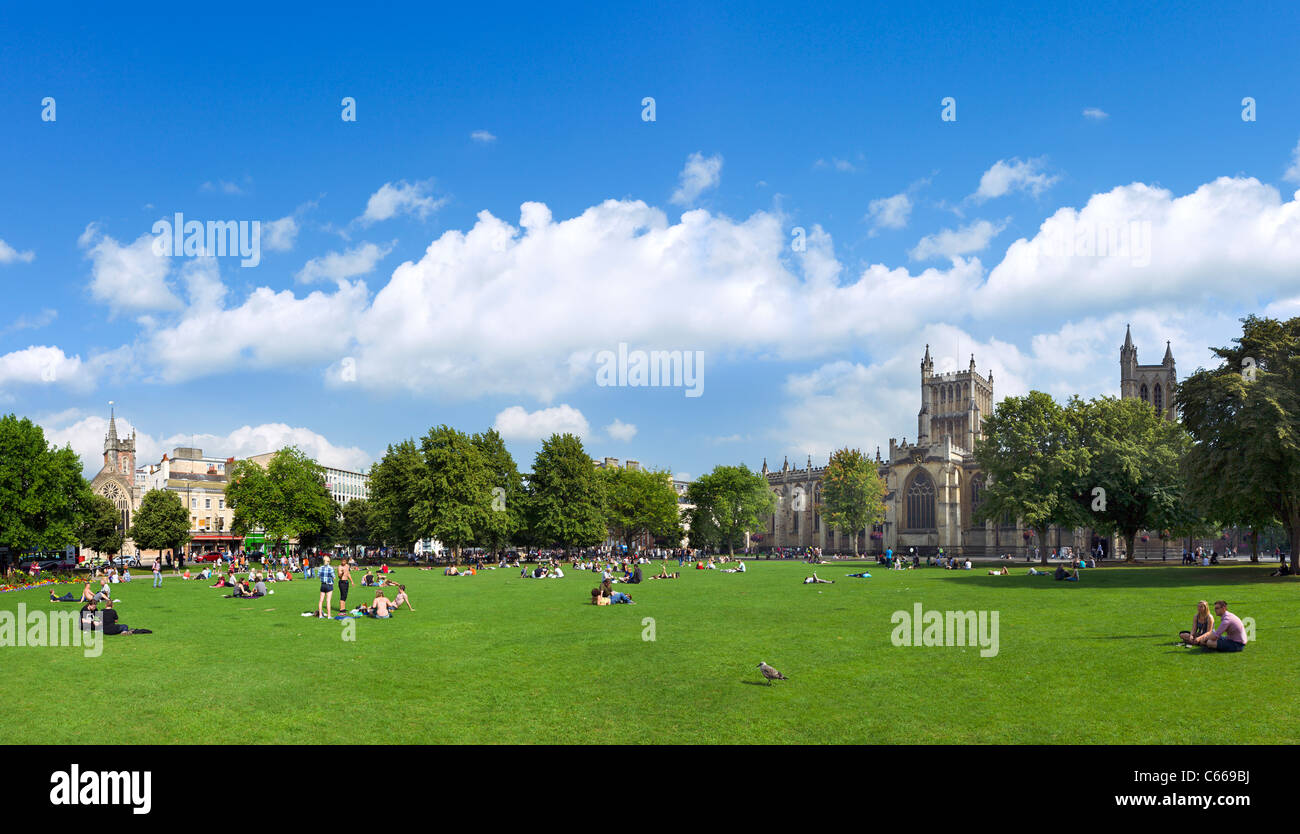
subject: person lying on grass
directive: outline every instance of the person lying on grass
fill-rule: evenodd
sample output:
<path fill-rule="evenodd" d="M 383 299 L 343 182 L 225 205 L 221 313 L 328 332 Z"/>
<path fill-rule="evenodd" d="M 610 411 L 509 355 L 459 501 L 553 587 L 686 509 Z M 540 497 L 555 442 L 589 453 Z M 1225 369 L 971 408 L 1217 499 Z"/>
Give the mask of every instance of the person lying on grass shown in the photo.
<path fill-rule="evenodd" d="M 995 570 L 990 569 L 987 573 L 992 576 L 1001 576 L 1010 575 L 1010 573 L 1006 566 L 1004 566 L 999 569 Z"/>
<path fill-rule="evenodd" d="M 871 574 L 865 571 L 862 572 L 851 574 L 846 575 L 847 578 L 871 578 Z"/>
<path fill-rule="evenodd" d="M 1225 601 L 1219 600 L 1214 603 L 1214 610 L 1220 621 L 1218 628 L 1208 631 L 1200 636 L 1192 639 L 1183 638 L 1191 645 L 1198 645 L 1211 650 L 1226 652 L 1241 652 L 1248 641 L 1242 621 L 1234 614 L 1229 612 Z"/>
<path fill-rule="evenodd" d="M 811 576 L 804 579 L 802 584 L 834 584 L 834 580 L 827 580 L 819 578 L 815 571 Z"/>
<path fill-rule="evenodd" d="M 90 582 L 86 582 L 83 587 L 82 593 L 79 600 L 73 596 L 72 592 L 68 592 L 60 597 L 56 597 L 53 591 L 50 592 L 50 600 L 53 602 L 75 602 L 88 603 L 94 601 L 95 595 L 90 586 Z"/>
<path fill-rule="evenodd" d="M 1194 617 L 1193 627 L 1192 631 L 1180 631 L 1179 636 L 1183 643 L 1192 644 L 1204 635 L 1214 629 L 1215 623 L 1214 616 L 1209 610 L 1209 604 L 1204 599 L 1197 603 L 1197 611 Z"/>

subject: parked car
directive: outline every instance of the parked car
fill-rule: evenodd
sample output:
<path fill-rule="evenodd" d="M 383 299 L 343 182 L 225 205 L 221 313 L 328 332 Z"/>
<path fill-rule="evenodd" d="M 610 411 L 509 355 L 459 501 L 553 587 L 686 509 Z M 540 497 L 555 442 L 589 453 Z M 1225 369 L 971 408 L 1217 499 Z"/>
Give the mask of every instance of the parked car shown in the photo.
<path fill-rule="evenodd" d="M 192 561 L 196 563 L 216 562 L 220 562 L 224 559 L 222 553 L 218 552 L 209 552 L 193 556 Z"/>

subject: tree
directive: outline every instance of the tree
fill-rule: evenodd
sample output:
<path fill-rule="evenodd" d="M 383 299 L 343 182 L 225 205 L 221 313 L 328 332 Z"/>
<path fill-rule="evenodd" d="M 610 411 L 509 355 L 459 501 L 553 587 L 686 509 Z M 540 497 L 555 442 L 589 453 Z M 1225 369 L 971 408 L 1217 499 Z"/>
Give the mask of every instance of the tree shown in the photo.
<path fill-rule="evenodd" d="M 29 551 L 59 550 L 77 542 L 84 518 L 91 508 L 92 493 L 81 471 L 81 462 L 69 446 L 59 449 L 48 446 L 41 426 L 11 414 L 0 418 L 0 547 L 5 547 L 16 556 Z"/>
<path fill-rule="evenodd" d="M 743 543 L 744 536 L 761 528 L 763 517 L 775 510 L 775 498 L 764 475 L 753 472 L 742 464 L 738 466 L 721 465 L 689 485 L 687 494 L 688 502 L 696 505 L 690 513 L 691 543 L 715 538 L 733 555 L 737 545 Z"/>
<path fill-rule="evenodd" d="M 513 458 L 507 450 L 499 433 L 494 428 L 471 437 L 486 470 L 491 492 L 490 512 L 481 517 L 481 523 L 474 536 L 475 543 L 494 553 L 498 553 L 511 543 L 524 526 L 524 512 L 525 494 L 523 481 Z"/>
<path fill-rule="evenodd" d="M 355 498 L 343 505 L 341 517 L 342 541 L 350 547 L 364 547 L 374 542 L 373 507 L 367 499 Z"/>
<path fill-rule="evenodd" d="M 343 507 L 330 495 L 329 517 L 323 526 L 306 529 L 298 534 L 298 540 L 300 548 L 309 551 L 330 549 L 345 542 L 345 537 L 342 519 L 343 515 Z"/>
<path fill-rule="evenodd" d="M 976 442 L 975 457 L 988 482 L 981 505 L 974 513 L 975 521 L 982 522 L 999 519 L 1006 515 L 1020 519 L 1038 534 L 1038 541 L 1045 543 L 1049 526 L 1074 526 L 1087 521 L 1074 497 L 1075 488 L 1087 464 L 1087 453 L 1080 441 L 1078 424 L 1049 394 L 1032 390 L 1027 396 L 1005 398 L 985 421 L 982 438 Z M 1043 547 L 1040 560 L 1045 564 L 1048 560 L 1047 548 Z"/>
<path fill-rule="evenodd" d="M 1199 369 L 1178 386 L 1176 401 L 1193 445 L 1186 458 L 1188 490 L 1195 504 L 1217 520 L 1231 520 L 1260 529 L 1275 520 L 1285 526 L 1293 555 L 1300 540 L 1300 317 L 1282 321 L 1252 316 L 1242 319 L 1243 329 L 1234 346 L 1212 349 L 1222 361 L 1217 369 Z"/>
<path fill-rule="evenodd" d="M 143 496 L 140 507 L 135 513 L 130 533 L 137 546 L 143 550 L 158 550 L 160 559 L 163 549 L 179 550 L 190 538 L 190 515 L 178 493 L 160 489 L 152 489 Z"/>
<path fill-rule="evenodd" d="M 490 513 L 492 496 L 489 473 L 479 449 L 468 435 L 446 425 L 431 429 L 421 441 L 421 453 L 424 465 L 420 472 L 417 490 L 419 497 L 411 512 L 422 536 L 431 536 L 451 547 L 454 560 L 459 561 L 462 548 L 474 541 L 476 531 L 482 530 Z"/>
<path fill-rule="evenodd" d="M 579 438 L 567 433 L 553 435 L 544 442 L 535 457 L 532 473 L 528 481 L 527 518 L 532 538 L 540 543 L 568 548 L 592 546 L 604 540 L 608 534 L 605 521 L 603 483 L 597 470 Z"/>
<path fill-rule="evenodd" d="M 1182 461 L 1192 443 L 1180 424 L 1162 418 L 1150 404 L 1140 400 L 1105 397 L 1085 402 L 1076 399 L 1068 407 L 1080 433 L 1080 439 L 1087 452 L 1087 463 L 1075 485 L 1075 498 L 1080 508 L 1094 519 L 1095 528 L 1120 534 L 1125 540 L 1128 561 L 1135 561 L 1135 541 L 1138 530 L 1179 530 L 1197 522 L 1184 499 Z"/>
<path fill-rule="evenodd" d="M 414 550 L 415 544 L 423 536 L 412 512 L 418 500 L 424 464 L 420 451 L 411 438 L 390 446 L 381 460 L 372 467 L 370 474 L 370 489 L 371 521 L 374 536 L 388 544 L 400 546 L 409 552 Z"/>
<path fill-rule="evenodd" d="M 614 467 L 598 470 L 604 483 L 606 524 L 607 528 L 621 538 L 630 551 L 635 539 L 644 535 L 672 538 L 680 542 L 683 532 L 676 491 L 672 485 L 671 474 L 665 471 L 634 470 Z"/>
<path fill-rule="evenodd" d="M 105 554 L 111 558 L 121 551 L 125 537 L 125 531 L 121 529 L 122 517 L 115 503 L 104 495 L 91 495 L 89 507 L 83 517 L 79 533 L 79 540 L 83 546 L 99 553 Z"/>
<path fill-rule="evenodd" d="M 231 529 L 239 535 L 259 528 L 264 530 L 269 547 L 296 538 L 301 545 L 322 542 L 337 514 L 337 505 L 326 487 L 321 467 L 295 446 L 277 450 L 265 468 L 250 460 L 240 461 L 233 470 L 225 490 L 227 505 L 235 511 Z"/>
<path fill-rule="evenodd" d="M 851 534 L 854 542 L 854 555 L 857 555 L 857 532 L 882 521 L 885 515 L 884 497 L 887 490 L 875 464 L 859 450 L 843 448 L 833 452 L 821 483 L 821 514 L 826 523 L 843 534 Z"/>

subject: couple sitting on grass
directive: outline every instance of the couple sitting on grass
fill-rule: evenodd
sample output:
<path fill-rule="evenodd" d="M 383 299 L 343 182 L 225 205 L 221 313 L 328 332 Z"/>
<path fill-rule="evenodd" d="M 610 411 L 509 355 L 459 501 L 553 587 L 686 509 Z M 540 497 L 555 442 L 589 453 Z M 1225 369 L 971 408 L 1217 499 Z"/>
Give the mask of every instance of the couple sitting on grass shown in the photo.
<path fill-rule="evenodd" d="M 1241 652 L 1248 641 L 1242 621 L 1227 609 L 1227 602 L 1220 600 L 1214 603 L 1214 614 L 1210 614 L 1208 603 L 1202 599 L 1198 604 L 1192 631 L 1180 631 L 1179 638 L 1185 646 L 1199 646 L 1211 650 L 1226 652 Z M 1219 619 L 1219 627 L 1215 629 L 1215 614 Z"/>
<path fill-rule="evenodd" d="M 599 587 L 593 588 L 591 592 L 592 604 L 597 605 L 624 604 L 636 604 L 629 595 L 612 589 L 612 583 L 610 579 L 605 579 Z"/>

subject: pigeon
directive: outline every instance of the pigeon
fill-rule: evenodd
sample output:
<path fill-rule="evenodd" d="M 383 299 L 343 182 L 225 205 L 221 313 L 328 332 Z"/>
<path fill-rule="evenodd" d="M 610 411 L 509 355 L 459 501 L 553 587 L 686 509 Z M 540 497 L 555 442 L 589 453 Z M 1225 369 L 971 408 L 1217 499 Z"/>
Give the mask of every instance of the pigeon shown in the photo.
<path fill-rule="evenodd" d="M 758 667 L 770 687 L 772 680 L 788 680 L 788 678 L 778 671 L 764 662 L 759 662 Z"/>

